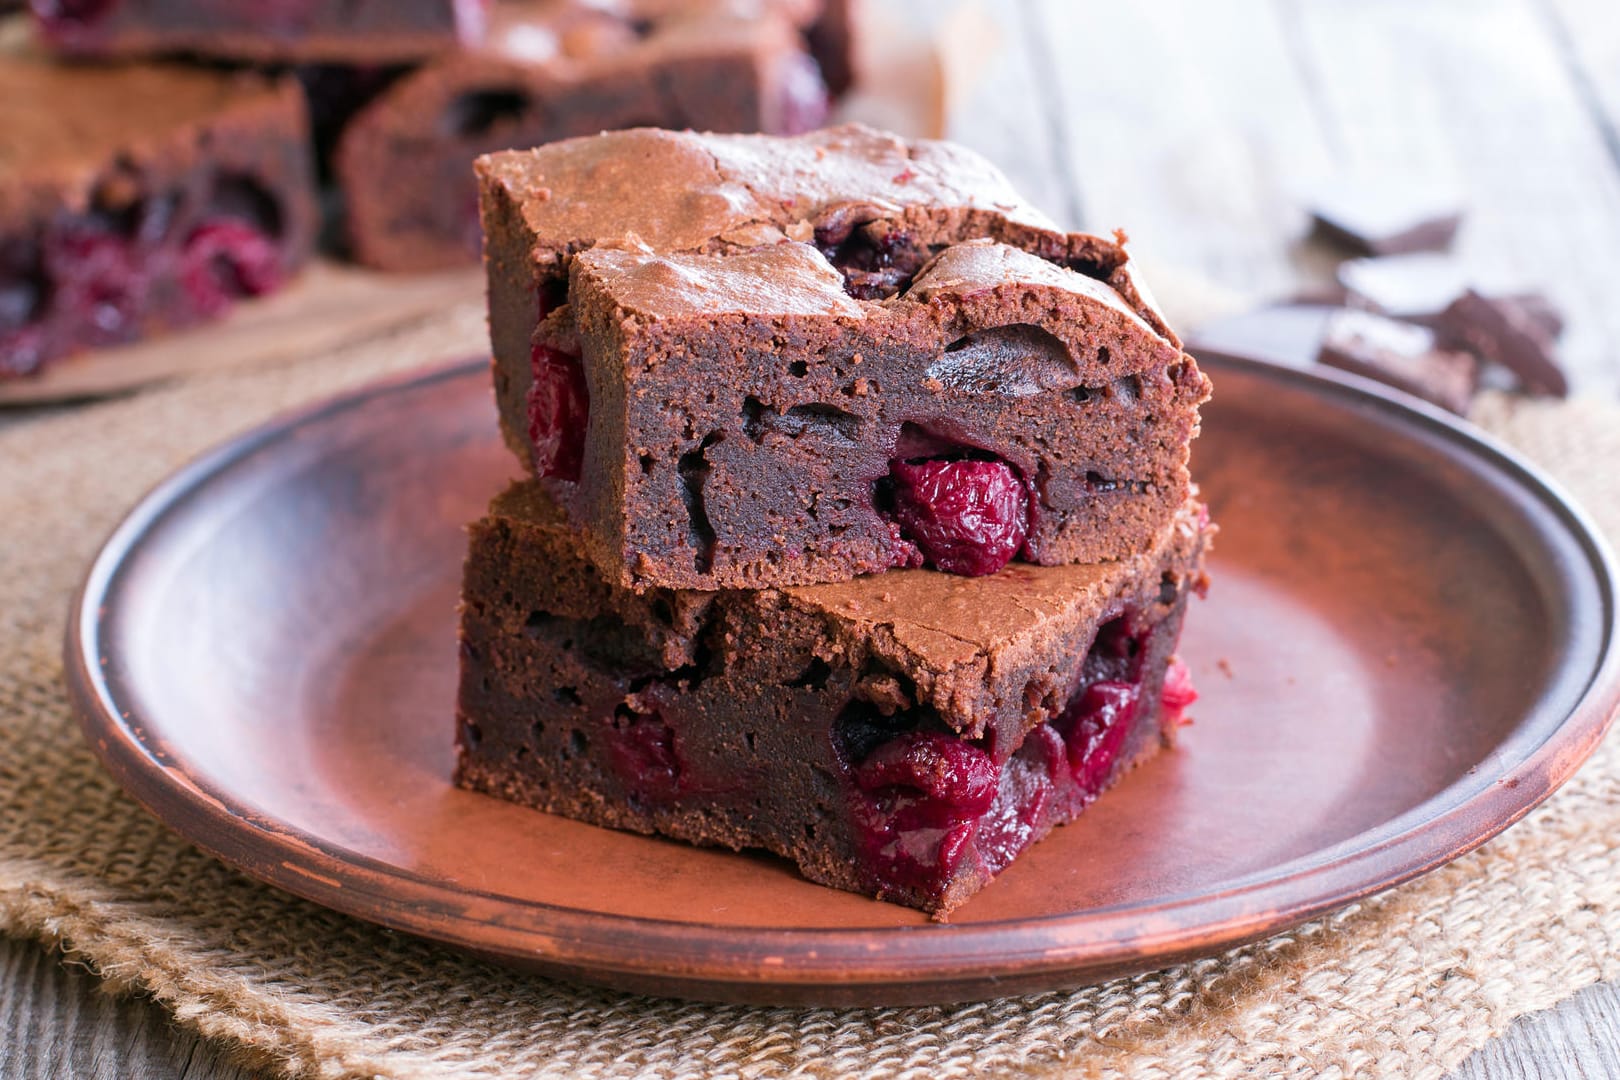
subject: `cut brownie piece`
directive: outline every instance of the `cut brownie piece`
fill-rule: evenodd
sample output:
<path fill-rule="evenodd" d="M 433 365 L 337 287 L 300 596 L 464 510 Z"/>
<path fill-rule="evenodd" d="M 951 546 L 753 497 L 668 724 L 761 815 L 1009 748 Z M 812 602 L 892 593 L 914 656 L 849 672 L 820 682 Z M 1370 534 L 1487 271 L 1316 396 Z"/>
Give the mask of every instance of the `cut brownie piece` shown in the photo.
<path fill-rule="evenodd" d="M 344 4 L 312 0 L 30 0 L 43 36 L 54 46 L 76 56 L 142 56 L 184 53 L 229 60 L 366 63 L 399 63 L 417 60 L 478 40 L 483 32 L 487 0 L 345 0 Z"/>
<path fill-rule="evenodd" d="M 832 581 L 924 559 L 955 570 L 921 535 L 905 535 L 907 496 L 937 494 L 964 505 L 942 546 L 985 539 L 994 557 L 969 556 L 962 570 L 984 573 L 1015 552 L 1039 563 L 1107 560 L 1144 550 L 1187 495 L 1186 455 L 1209 384 L 1153 306 L 1116 241 L 1058 231 L 979 156 L 946 143 L 905 141 L 854 125 L 794 139 L 628 131 L 480 159 L 497 395 L 507 441 L 567 506 L 591 556 L 619 584 L 714 588 Z M 903 467 L 929 462 L 998 464 L 1002 471 L 934 465 L 925 477 Z"/>
<path fill-rule="evenodd" d="M 705 589 L 828 582 L 920 562 L 962 574 L 992 573 L 1017 554 L 1041 564 L 1102 561 L 1144 551 L 1188 496 L 1187 456 L 1208 384 L 1192 359 L 1157 335 L 1107 285 L 1007 245 L 973 240 L 946 248 L 894 299 L 867 303 L 846 296 L 842 275 L 811 245 L 787 242 L 736 255 L 654 255 L 600 248 L 574 259 L 569 320 L 547 320 L 538 350 L 550 370 L 566 370 L 578 356 L 586 386 L 545 376 L 535 383 L 530 429 L 550 474 L 544 482 L 580 529 L 584 551 L 614 583 Z"/>
<path fill-rule="evenodd" d="M 354 116 L 339 139 L 334 166 L 346 202 L 351 251 L 359 261 L 384 269 L 419 269 L 474 262 L 480 251 L 477 189 L 470 164 L 481 153 L 510 146 L 529 146 L 616 128 L 647 126 L 742 132 L 795 133 L 823 123 L 829 102 L 826 88 L 794 25 L 769 13 L 746 18 L 688 3 L 654 17 L 635 19 L 588 5 L 504 4 L 485 48 L 442 58 L 398 80 Z"/>
<path fill-rule="evenodd" d="M 318 223 L 304 100 L 296 81 L 165 66 L 59 67 L 31 57 L 8 55 L 0 65 L 0 376 L 27 374 L 51 359 L 84 347 L 127 341 L 157 330 L 219 316 L 239 297 L 271 292 L 308 257 Z"/>
<path fill-rule="evenodd" d="M 1343 308 L 1328 319 L 1318 356 L 1320 363 L 1379 381 L 1453 412 L 1466 415 L 1479 383 L 1479 363 L 1470 353 L 1439 347 L 1434 330 L 1364 311 Z"/>
<path fill-rule="evenodd" d="M 531 806 L 604 825 L 737 849 L 762 848 L 793 860 L 809 879 L 943 914 L 958 906 L 1052 827 L 1070 820 L 1125 770 L 1171 740 L 1191 695 L 1184 671 L 1170 664 L 1188 595 L 1203 588 L 1202 559 L 1209 531 L 1201 505 L 1185 504 L 1145 554 L 1105 566 L 1012 566 L 992 577 L 964 578 L 911 569 L 840 584 L 760 591 L 628 591 L 612 587 L 580 554 L 560 514 L 531 480 L 508 490 L 472 528 L 462 605 L 457 784 Z"/>

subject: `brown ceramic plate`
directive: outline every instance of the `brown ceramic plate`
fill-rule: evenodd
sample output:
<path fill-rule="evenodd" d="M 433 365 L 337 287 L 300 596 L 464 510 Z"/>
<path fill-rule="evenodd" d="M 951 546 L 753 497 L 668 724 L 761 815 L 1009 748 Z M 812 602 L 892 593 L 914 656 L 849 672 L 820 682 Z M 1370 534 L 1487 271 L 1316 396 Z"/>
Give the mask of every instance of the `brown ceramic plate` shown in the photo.
<path fill-rule="evenodd" d="M 484 363 L 472 363 L 367 390 L 242 438 L 165 482 L 117 530 L 90 572 L 68 634 L 68 673 L 89 740 L 122 786 L 181 834 L 250 874 L 339 911 L 557 975 L 665 995 L 789 1003 L 942 1002 L 1073 985 L 1162 966 L 1260 937 L 1437 867 L 1513 823 L 1572 773 L 1599 739 L 1620 695 L 1612 569 L 1587 520 L 1531 469 L 1439 415 L 1415 410 L 1355 382 L 1212 358 L 1218 396 L 1209 408 L 1195 467 L 1221 526 L 1210 598 L 1192 611 L 1182 648 L 1204 694 L 1182 748 L 1136 771 L 1077 822 L 1039 844 L 942 926 L 913 911 L 805 883 L 784 863 L 596 829 L 451 788 L 451 715 L 461 531 L 515 468 L 498 441 Z"/>

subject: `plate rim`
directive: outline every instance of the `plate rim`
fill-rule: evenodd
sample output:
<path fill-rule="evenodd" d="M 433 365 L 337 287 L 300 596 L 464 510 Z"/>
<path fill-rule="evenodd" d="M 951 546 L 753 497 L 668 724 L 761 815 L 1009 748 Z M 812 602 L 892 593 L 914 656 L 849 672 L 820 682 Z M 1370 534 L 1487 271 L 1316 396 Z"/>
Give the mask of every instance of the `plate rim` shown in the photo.
<path fill-rule="evenodd" d="M 1380 410 L 1477 455 L 1548 510 L 1580 550 L 1599 587 L 1597 660 L 1572 707 L 1508 769 L 1475 778 L 1474 790 L 1457 799 L 1462 777 L 1406 811 L 1334 845 L 1205 891 L 1075 912 L 974 923 L 853 929 L 744 927 L 613 914 L 463 888 L 322 841 L 320 837 L 232 806 L 226 797 L 169 765 L 136 730 L 142 718 L 124 714 L 106 678 L 104 601 L 148 533 L 214 476 L 307 425 L 383 398 L 487 371 L 488 357 L 458 360 L 389 377 L 274 417 L 188 462 L 149 490 L 110 532 L 74 595 L 64 641 L 64 667 L 70 699 L 88 745 L 121 788 L 173 832 L 251 877 L 343 914 L 492 957 L 611 982 L 613 977 L 668 980 L 671 996 L 761 1001 L 760 990 L 788 991 L 797 1002 L 833 999 L 816 989 L 853 988 L 868 1001 L 883 1001 L 885 988 L 910 1001 L 966 1000 L 975 994 L 928 995 L 927 988 L 1034 976 L 1046 986 L 1073 986 L 1110 975 L 1152 970 L 1266 937 L 1419 877 L 1473 850 L 1512 826 L 1564 784 L 1595 750 L 1620 708 L 1616 556 L 1585 510 L 1535 465 L 1484 432 L 1412 398 L 1350 374 L 1298 369 L 1208 350 L 1198 359 L 1339 398 L 1338 405 Z M 729 939 L 724 951 L 703 948 L 719 932 Z"/>

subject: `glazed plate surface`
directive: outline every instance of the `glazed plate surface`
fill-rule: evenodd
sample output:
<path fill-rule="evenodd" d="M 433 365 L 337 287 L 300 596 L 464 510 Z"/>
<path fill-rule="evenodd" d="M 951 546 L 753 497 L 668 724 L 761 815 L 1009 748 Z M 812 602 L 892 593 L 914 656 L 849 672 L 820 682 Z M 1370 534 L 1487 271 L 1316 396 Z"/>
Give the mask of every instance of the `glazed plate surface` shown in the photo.
<path fill-rule="evenodd" d="M 464 530 L 517 469 L 498 438 L 485 361 L 467 363 L 364 391 L 248 435 L 195 463 L 153 492 L 115 533 L 89 574 L 66 641 L 69 679 L 89 740 L 120 784 L 180 834 L 260 879 L 348 914 L 563 977 L 669 996 L 811 1004 L 946 1002 L 1076 985 L 1163 966 L 1264 936 L 1432 869 L 1507 827 L 1565 780 L 1595 746 L 1620 700 L 1611 562 L 1584 517 L 1533 471 L 1439 415 L 1410 408 L 1362 383 L 1212 356 L 1205 364 L 1216 384 L 1193 465 L 1219 525 L 1209 598 L 1191 608 L 1181 649 L 1202 694 L 1180 748 L 1138 769 L 1074 823 L 1037 845 L 942 926 L 906 909 L 805 883 L 786 863 L 598 829 L 451 788 L 456 599 Z"/>

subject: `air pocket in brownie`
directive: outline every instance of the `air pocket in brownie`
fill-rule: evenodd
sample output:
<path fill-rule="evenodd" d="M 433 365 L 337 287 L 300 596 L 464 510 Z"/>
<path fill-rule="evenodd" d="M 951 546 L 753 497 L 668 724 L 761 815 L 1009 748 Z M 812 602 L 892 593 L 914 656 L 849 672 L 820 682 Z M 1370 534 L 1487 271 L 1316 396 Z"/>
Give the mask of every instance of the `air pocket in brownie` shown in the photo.
<path fill-rule="evenodd" d="M 25 374 L 78 349 L 114 344 L 219 316 L 241 299 L 272 292 L 307 259 L 318 223 L 303 96 L 292 81 L 165 66 L 68 69 L 25 58 L 9 58 L 0 75 L 0 376 Z"/>
<path fill-rule="evenodd" d="M 531 146 L 604 130 L 642 125 L 724 131 L 792 133 L 818 127 L 829 108 L 826 87 L 793 24 L 766 11 L 747 17 L 688 3 L 640 23 L 627 11 L 589 5 L 516 3 L 498 8 L 489 38 L 483 48 L 442 57 L 393 83 L 350 121 L 339 141 L 334 167 L 347 204 L 350 245 L 358 260 L 385 269 L 418 269 L 472 262 L 479 254 L 477 190 L 469 165 L 481 153 L 510 146 Z"/>
<path fill-rule="evenodd" d="M 1054 826 L 1069 821 L 1129 768 L 1172 740 L 1194 693 L 1172 656 L 1189 593 L 1201 590 L 1208 527 L 1197 503 L 1186 503 L 1142 554 L 1103 566 L 1014 567 L 977 579 L 909 569 L 839 584 L 752 591 L 621 590 L 578 555 L 573 535 L 536 481 L 510 488 L 472 528 L 462 605 L 458 784 L 599 824 L 738 849 L 759 848 L 787 857 L 811 880 L 904 903 L 942 916 L 960 905 Z"/>

